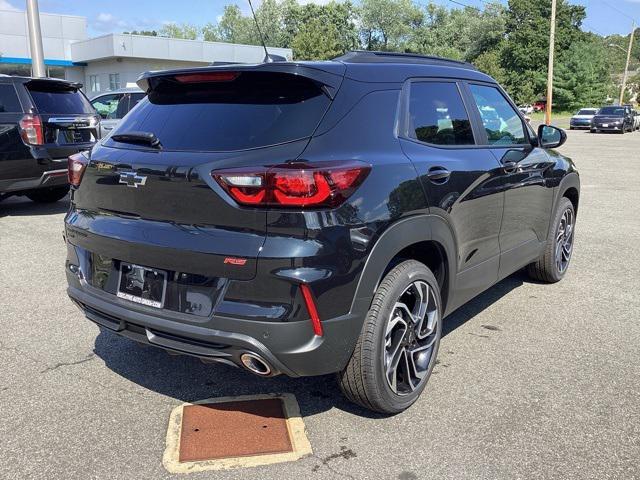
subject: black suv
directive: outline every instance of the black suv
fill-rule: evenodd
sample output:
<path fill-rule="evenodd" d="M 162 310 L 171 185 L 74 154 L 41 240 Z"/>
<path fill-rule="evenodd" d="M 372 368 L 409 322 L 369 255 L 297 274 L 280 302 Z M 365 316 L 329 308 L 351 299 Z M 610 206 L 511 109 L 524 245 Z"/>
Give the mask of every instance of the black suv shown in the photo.
<path fill-rule="evenodd" d="M 35 202 L 54 202 L 64 197 L 69 190 L 67 175 L 67 160 L 70 155 L 91 147 L 96 141 L 99 118 L 80 89 L 83 85 L 62 80 L 46 78 L 13 77 L 0 75 L 0 200 L 12 195 L 25 195 Z"/>
<path fill-rule="evenodd" d="M 262 377 L 282 373 L 293 377 L 337 373 L 340 386 L 349 399 L 375 411 L 394 413 L 409 407 L 424 389 L 435 362 L 444 317 L 503 278 L 526 266 L 535 279 L 553 283 L 564 277 L 571 259 L 580 180 L 571 160 L 548 148 L 560 146 L 567 138 L 562 130 L 544 126 L 536 134 L 497 83 L 468 64 L 436 58 L 372 52 L 353 52 L 329 62 L 281 62 L 144 73 L 138 83 L 148 94 L 111 134 L 88 153 L 70 158 L 73 185 L 71 207 L 66 220 L 68 294 L 90 320 L 130 339 L 211 361 L 240 366 Z"/>
<path fill-rule="evenodd" d="M 626 132 L 633 132 L 635 129 L 635 119 L 632 110 L 630 106 L 603 106 L 592 119 L 590 129 L 591 133 L 597 133 L 603 131 L 608 131 L 617 132 L 623 134 Z"/>

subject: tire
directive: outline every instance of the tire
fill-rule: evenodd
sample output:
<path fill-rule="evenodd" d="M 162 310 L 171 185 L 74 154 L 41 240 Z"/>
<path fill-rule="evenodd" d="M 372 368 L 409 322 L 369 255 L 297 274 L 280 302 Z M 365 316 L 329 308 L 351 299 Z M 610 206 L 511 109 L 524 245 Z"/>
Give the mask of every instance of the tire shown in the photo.
<path fill-rule="evenodd" d="M 562 197 L 555 213 L 553 222 L 547 240 L 547 245 L 543 254 L 537 261 L 527 267 L 529 276 L 536 280 L 548 283 L 554 283 L 560 281 L 565 275 L 568 269 L 572 255 L 575 236 L 575 210 L 570 200 L 566 197 Z M 568 222 L 571 225 L 569 234 L 567 235 L 565 226 Z M 565 213 L 570 214 L 570 219 L 567 223 Z"/>
<path fill-rule="evenodd" d="M 590 132 L 593 133 L 598 133 L 598 130 L 596 129 L 590 129 Z"/>
<path fill-rule="evenodd" d="M 367 409 L 387 414 L 396 414 L 410 407 L 424 390 L 435 364 L 442 331 L 442 305 L 439 286 L 432 272 L 423 264 L 414 260 L 408 260 L 400 263 L 388 272 L 377 289 L 352 355 L 345 369 L 337 374 L 339 386 L 349 400 Z M 418 312 L 426 312 L 422 317 L 424 321 L 410 320 L 421 316 Z M 396 369 L 386 367 L 394 364 L 398 365 Z M 426 302 L 418 302 L 419 298 L 426 298 Z M 401 301 L 405 308 L 399 307 Z"/>
<path fill-rule="evenodd" d="M 65 197 L 68 193 L 70 188 L 69 186 L 62 186 L 60 187 L 52 187 L 35 190 L 31 192 L 26 194 L 29 199 L 37 203 L 52 203 L 60 200 Z"/>

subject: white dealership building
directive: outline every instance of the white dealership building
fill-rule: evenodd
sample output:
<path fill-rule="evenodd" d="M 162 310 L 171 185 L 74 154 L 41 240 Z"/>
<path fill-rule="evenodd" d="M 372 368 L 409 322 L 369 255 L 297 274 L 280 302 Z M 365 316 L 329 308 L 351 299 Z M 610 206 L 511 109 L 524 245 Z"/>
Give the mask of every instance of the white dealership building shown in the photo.
<path fill-rule="evenodd" d="M 264 56 L 264 50 L 258 46 L 124 34 L 110 34 L 88 39 L 87 30 L 87 21 L 86 17 L 41 13 L 40 17 L 46 69 L 49 76 L 77 81 L 84 84 L 86 93 L 90 96 L 131 85 L 143 71 L 208 65 L 214 62 L 229 62 L 252 63 L 260 62 Z M 0 10 L 0 74 L 31 76 L 31 58 L 26 15 L 24 11 Z M 292 49 L 270 48 L 268 52 L 292 59 Z"/>

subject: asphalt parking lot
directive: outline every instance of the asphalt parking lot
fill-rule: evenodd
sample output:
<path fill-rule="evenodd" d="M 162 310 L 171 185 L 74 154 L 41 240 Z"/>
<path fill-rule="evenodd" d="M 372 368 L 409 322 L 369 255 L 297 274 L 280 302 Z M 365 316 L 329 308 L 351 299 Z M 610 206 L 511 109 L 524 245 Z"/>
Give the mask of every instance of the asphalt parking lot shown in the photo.
<path fill-rule="evenodd" d="M 612 135 L 572 131 L 561 151 L 575 160 L 581 173 L 582 190 L 573 263 L 567 277 L 557 285 L 533 284 L 522 272 L 509 277 L 446 319 L 437 368 L 422 398 L 407 412 L 388 418 L 372 415 L 344 401 L 331 377 L 299 379 L 261 379 L 231 367 L 206 365 L 187 357 L 175 357 L 102 331 L 85 319 L 66 297 L 63 264 L 66 253 L 61 234 L 66 202 L 44 207 L 22 199 L 9 199 L 0 204 L 0 479 L 175 478 L 161 464 L 169 413 L 180 403 L 221 396 L 288 391 L 297 397 L 314 454 L 296 462 L 243 470 L 190 474 L 188 478 L 274 478 L 350 478 L 355 479 L 506 478 L 640 478 L 640 195 L 640 133 Z"/>

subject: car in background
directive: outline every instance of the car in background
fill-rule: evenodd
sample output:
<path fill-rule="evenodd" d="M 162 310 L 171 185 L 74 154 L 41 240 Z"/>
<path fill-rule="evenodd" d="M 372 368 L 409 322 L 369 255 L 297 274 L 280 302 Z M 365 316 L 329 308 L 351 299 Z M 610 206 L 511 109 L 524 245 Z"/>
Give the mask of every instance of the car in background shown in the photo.
<path fill-rule="evenodd" d="M 593 117 L 590 129 L 591 133 L 597 133 L 603 131 L 608 131 L 617 132 L 623 134 L 626 132 L 633 132 L 635 120 L 630 107 L 626 106 L 605 106 L 600 109 L 597 115 Z"/>
<path fill-rule="evenodd" d="M 535 112 L 539 112 L 545 110 L 546 106 L 546 101 L 540 100 L 533 104 L 533 109 Z"/>
<path fill-rule="evenodd" d="M 69 190 L 67 162 L 69 156 L 92 147 L 98 137 L 99 117 L 81 90 L 82 84 L 51 78 L 37 78 L 0 75 L 0 200 L 15 195 L 23 195 L 36 202 L 55 202 L 66 196 Z"/>
<path fill-rule="evenodd" d="M 589 129 L 593 118 L 598 112 L 598 108 L 581 108 L 576 114 L 571 117 L 570 122 L 570 129 L 584 128 Z"/>
<path fill-rule="evenodd" d="M 115 90 L 97 96 L 91 99 L 91 104 L 101 117 L 99 137 L 101 138 L 109 134 L 120 121 L 138 102 L 144 98 L 145 94 L 139 87 L 132 87 Z"/>
<path fill-rule="evenodd" d="M 528 104 L 524 105 L 522 105 L 518 107 L 520 111 L 521 112 L 525 115 L 529 115 L 534 112 L 534 108 L 532 105 Z"/>

